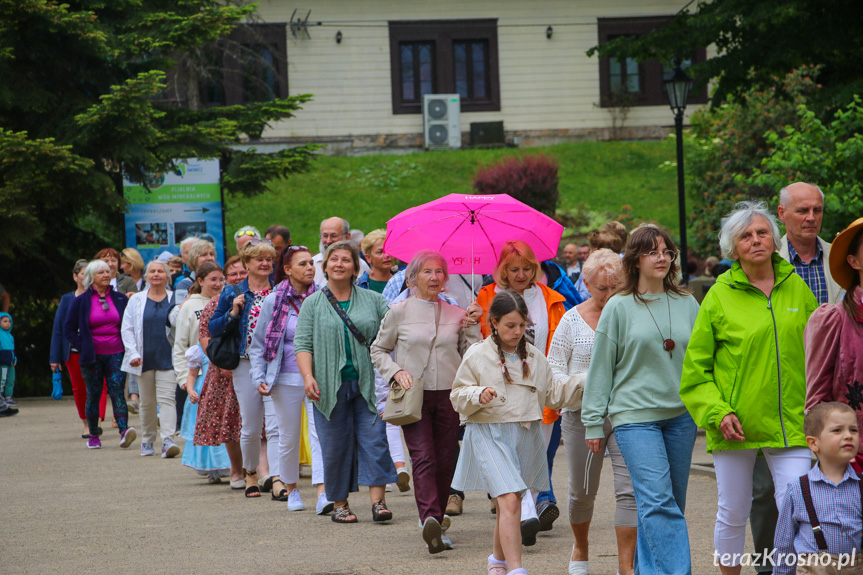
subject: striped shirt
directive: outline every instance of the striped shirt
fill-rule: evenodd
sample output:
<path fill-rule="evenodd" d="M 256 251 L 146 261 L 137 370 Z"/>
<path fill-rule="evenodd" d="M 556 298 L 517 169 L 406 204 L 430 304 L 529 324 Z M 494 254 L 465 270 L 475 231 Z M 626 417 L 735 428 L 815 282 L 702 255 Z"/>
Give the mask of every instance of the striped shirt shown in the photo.
<path fill-rule="evenodd" d="M 863 524 L 861 509 L 860 479 L 849 463 L 841 481 L 836 485 L 821 472 L 820 467 L 817 463 L 808 473 L 813 504 L 830 553 L 835 554 L 851 553 L 855 548 L 860 555 Z M 805 505 L 799 480 L 795 480 L 789 483 L 776 528 L 774 575 L 792 574 L 796 567 L 786 565 L 783 560 L 780 566 L 780 558 L 790 554 L 819 553 Z"/>
<path fill-rule="evenodd" d="M 824 256 L 820 241 L 816 240 L 817 249 L 815 257 L 808 263 L 804 263 L 788 239 L 789 257 L 789 261 L 794 267 L 796 272 L 805 282 L 815 296 L 819 304 L 827 304 L 829 296 L 824 266 Z"/>

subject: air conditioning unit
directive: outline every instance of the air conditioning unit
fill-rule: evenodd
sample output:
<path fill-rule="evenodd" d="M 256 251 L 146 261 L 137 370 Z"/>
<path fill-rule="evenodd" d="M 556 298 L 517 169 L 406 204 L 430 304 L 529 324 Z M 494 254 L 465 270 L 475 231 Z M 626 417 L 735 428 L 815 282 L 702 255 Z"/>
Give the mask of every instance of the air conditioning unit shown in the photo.
<path fill-rule="evenodd" d="M 429 149 L 459 149 L 462 142 L 460 124 L 460 94 L 425 94 L 423 101 L 424 148 Z"/>

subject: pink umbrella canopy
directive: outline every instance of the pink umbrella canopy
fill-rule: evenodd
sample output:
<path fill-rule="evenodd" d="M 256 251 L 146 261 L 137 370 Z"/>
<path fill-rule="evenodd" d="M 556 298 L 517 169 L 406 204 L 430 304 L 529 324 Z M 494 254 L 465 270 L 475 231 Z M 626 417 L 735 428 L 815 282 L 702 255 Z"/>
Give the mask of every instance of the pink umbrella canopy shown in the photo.
<path fill-rule="evenodd" d="M 386 238 L 383 247 L 385 252 L 404 261 L 410 261 L 414 254 L 421 250 L 437 250 L 447 260 L 449 272 L 457 274 L 490 273 L 494 270 L 502 246 L 509 240 L 522 240 L 531 247 L 540 261 L 555 257 L 564 227 L 549 217 L 506 194 L 487 195 L 450 194 L 439 199 L 404 211 L 388 221 Z"/>

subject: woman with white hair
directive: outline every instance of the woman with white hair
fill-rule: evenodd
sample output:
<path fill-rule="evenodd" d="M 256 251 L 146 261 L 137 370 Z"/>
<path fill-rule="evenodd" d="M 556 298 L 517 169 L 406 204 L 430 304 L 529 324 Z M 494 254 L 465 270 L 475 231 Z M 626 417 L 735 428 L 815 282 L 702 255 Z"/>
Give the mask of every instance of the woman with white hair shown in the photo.
<path fill-rule="evenodd" d="M 140 394 L 140 414 L 142 429 L 141 456 L 155 455 L 154 446 L 157 424 L 157 404 L 159 409 L 158 425 L 162 441 L 162 458 L 173 458 L 181 453 L 173 438 L 177 423 L 175 392 L 176 378 L 173 368 L 171 335 L 172 327 L 169 315 L 173 307 L 170 303 L 172 292 L 166 288 L 170 275 L 168 265 L 156 259 L 147 265 L 145 273 L 146 286 L 144 290 L 132 296 L 123 316 L 122 337 L 126 352 L 122 367 L 123 371 L 137 376 Z"/>
<path fill-rule="evenodd" d="M 593 350 L 595 334 L 602 312 L 622 281 L 622 265 L 620 256 L 609 249 L 602 248 L 591 253 L 582 267 L 581 277 L 590 297 L 564 314 L 552 338 L 548 358 L 555 381 L 563 381 L 574 375 L 588 371 Z M 569 471 L 569 518 L 575 540 L 569 566 L 569 574 L 576 575 L 589 573 L 588 554 L 588 534 L 593 514 L 595 500 L 600 484 L 603 460 L 588 450 L 580 408 L 571 410 L 565 409 L 562 415 L 562 431 Z M 612 463 L 616 501 L 615 526 L 618 549 L 618 574 L 629 575 L 633 572 L 637 532 L 637 510 L 630 476 L 614 435 L 610 419 L 606 417 L 603 427 L 604 437 L 600 450 L 608 450 Z"/>
<path fill-rule="evenodd" d="M 101 448 L 99 420 L 99 400 L 104 382 L 107 386 L 121 439 L 120 446 L 125 449 L 134 441 L 136 434 L 135 429 L 127 426 L 128 410 L 124 395 L 125 375 L 121 369 L 124 353 L 124 347 L 121 335 L 121 323 L 128 301 L 127 295 L 114 290 L 111 285 L 114 274 L 108 264 L 101 260 L 93 260 L 84 269 L 82 286 L 87 290 L 75 298 L 69 309 L 64 326 L 64 336 L 79 353 L 79 363 L 87 391 L 85 411 L 90 433 L 87 445 L 91 450 Z"/>
<path fill-rule="evenodd" d="M 707 451 L 713 455 L 718 491 L 718 509 L 714 537 L 714 545 L 723 575 L 739 574 L 745 538 L 745 527 L 752 503 L 752 476 L 758 450 L 764 454 L 773 478 L 777 505 L 781 510 L 788 483 L 809 471 L 811 458 L 803 431 L 803 420 L 806 389 L 804 353 L 804 331 L 809 317 L 818 305 L 814 295 L 792 266 L 777 254 L 780 236 L 775 219 L 763 202 L 742 202 L 723 220 L 719 238 L 723 256 L 736 259 L 730 270 L 721 275 L 705 297 L 693 328 L 683 367 L 680 396 L 698 426 L 707 431 Z"/>
<path fill-rule="evenodd" d="M 469 346 L 482 338 L 478 324 L 482 308 L 474 301 L 467 311 L 439 300 L 439 294 L 445 287 L 449 278 L 446 262 L 437 251 L 422 251 L 414 255 L 407 268 L 406 279 L 413 296 L 393 305 L 384 317 L 371 351 L 371 359 L 387 384 L 395 383 L 406 390 L 416 384 L 423 386 L 422 419 L 402 427 L 414 470 L 415 497 L 423 530 L 423 537 L 432 555 L 452 547 L 441 530 L 455 467 L 459 430 L 459 417 L 450 400 L 450 391 L 463 355 Z"/>

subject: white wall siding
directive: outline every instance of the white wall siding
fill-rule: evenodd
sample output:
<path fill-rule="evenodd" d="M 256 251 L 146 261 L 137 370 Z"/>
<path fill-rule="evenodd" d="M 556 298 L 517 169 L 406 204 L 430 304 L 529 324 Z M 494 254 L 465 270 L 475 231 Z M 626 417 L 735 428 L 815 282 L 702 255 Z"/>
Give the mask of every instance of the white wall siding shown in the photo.
<path fill-rule="evenodd" d="M 601 2 L 497 0 L 493 2 L 444 0 L 413 1 L 357 0 L 320 0 L 304 5 L 277 0 L 261 1 L 259 15 L 266 22 L 287 22 L 295 8 L 302 17 L 312 8 L 310 23 L 323 22 L 324 26 L 309 25 L 310 38 L 293 38 L 288 30 L 288 82 L 290 94 L 312 93 L 315 98 L 293 119 L 277 124 L 265 133 L 265 138 L 330 138 L 421 133 L 422 115 L 394 115 L 392 108 L 388 20 L 497 18 L 498 22 L 498 45 L 501 111 L 462 113 L 462 129 L 467 132 L 470 122 L 503 120 L 506 131 L 571 130 L 606 128 L 611 126 L 609 111 L 599 108 L 599 60 L 584 53 L 598 42 L 597 17 L 671 16 L 687 2 L 683 0 L 617 0 Z M 673 120 L 667 106 L 632 107 L 626 126 L 669 126 Z M 550 24 L 553 28 L 552 40 L 546 39 L 545 30 Z M 335 43 L 336 31 L 342 31 L 342 44 Z"/>

